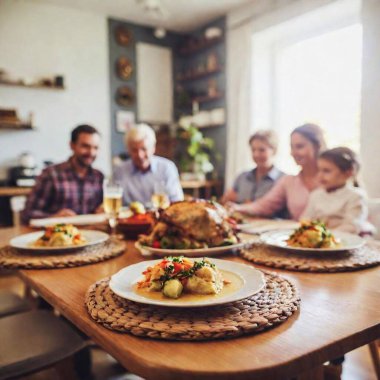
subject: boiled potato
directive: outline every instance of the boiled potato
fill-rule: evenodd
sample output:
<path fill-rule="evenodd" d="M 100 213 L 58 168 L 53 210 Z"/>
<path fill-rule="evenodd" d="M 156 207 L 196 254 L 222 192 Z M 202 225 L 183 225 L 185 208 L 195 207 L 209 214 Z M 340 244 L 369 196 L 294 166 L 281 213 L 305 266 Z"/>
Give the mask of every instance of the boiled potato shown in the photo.
<path fill-rule="evenodd" d="M 171 280 L 166 281 L 163 288 L 163 294 L 167 297 L 177 299 L 181 295 L 183 290 L 183 286 L 181 282 L 179 280 L 175 279 L 171 279 Z"/>

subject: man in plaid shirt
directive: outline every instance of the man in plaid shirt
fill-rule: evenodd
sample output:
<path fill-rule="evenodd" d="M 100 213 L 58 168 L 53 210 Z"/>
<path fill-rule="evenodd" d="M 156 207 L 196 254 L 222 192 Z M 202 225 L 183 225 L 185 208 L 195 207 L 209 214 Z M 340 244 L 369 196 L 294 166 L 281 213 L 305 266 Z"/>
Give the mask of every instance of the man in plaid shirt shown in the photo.
<path fill-rule="evenodd" d="M 91 167 L 96 158 L 99 146 L 100 138 L 98 131 L 90 125 L 80 125 L 72 131 L 70 145 L 73 155 L 65 162 L 47 167 L 38 178 L 35 186 L 27 201 L 25 209 L 22 214 L 22 221 L 25 225 L 33 218 L 37 218 L 65 216 L 72 216 L 78 214 L 94 213 L 102 205 L 103 197 L 103 192 L 102 188 L 104 175 L 101 172 Z"/>

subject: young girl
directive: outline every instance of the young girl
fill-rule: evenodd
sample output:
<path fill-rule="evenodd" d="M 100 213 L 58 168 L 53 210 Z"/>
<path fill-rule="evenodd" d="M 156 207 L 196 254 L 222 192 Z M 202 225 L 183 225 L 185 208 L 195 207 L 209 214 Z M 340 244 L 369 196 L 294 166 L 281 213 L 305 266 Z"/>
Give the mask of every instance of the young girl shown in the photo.
<path fill-rule="evenodd" d="M 344 147 L 339 147 L 325 151 L 319 156 L 318 163 L 318 177 L 321 187 L 313 191 L 310 195 L 307 207 L 299 219 L 308 220 L 319 220 L 326 223 L 327 227 L 333 229 L 357 234 L 362 233 L 371 233 L 374 229 L 367 220 L 368 212 L 366 201 L 366 195 L 364 190 L 359 188 L 356 177 L 359 169 L 359 164 L 354 152 L 348 148 Z"/>

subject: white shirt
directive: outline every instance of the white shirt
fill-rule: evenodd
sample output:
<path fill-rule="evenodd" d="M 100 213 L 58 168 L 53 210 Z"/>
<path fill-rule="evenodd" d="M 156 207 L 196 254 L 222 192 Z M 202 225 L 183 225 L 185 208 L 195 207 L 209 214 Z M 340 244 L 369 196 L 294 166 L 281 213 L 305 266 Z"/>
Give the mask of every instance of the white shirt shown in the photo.
<path fill-rule="evenodd" d="M 325 223 L 328 228 L 352 233 L 369 232 L 373 232 L 373 226 L 367 221 L 368 213 L 368 208 L 366 200 L 366 192 L 362 189 L 348 185 L 328 193 L 325 189 L 319 188 L 313 191 L 310 195 L 307 207 L 300 217 L 301 220 L 319 220 Z"/>
<path fill-rule="evenodd" d="M 114 178 L 121 183 L 123 190 L 123 194 L 124 204 L 129 204 L 134 201 L 138 201 L 146 205 L 151 202 L 151 198 L 155 191 L 155 183 L 162 183 L 164 187 L 164 192 L 169 198 L 171 202 L 183 200 L 183 193 L 177 168 L 173 162 L 165 158 L 157 156 L 152 156 L 150 162 L 150 168 L 146 172 L 142 172 L 137 168 L 136 168 L 131 159 L 128 159 L 119 166 L 114 169 Z"/>

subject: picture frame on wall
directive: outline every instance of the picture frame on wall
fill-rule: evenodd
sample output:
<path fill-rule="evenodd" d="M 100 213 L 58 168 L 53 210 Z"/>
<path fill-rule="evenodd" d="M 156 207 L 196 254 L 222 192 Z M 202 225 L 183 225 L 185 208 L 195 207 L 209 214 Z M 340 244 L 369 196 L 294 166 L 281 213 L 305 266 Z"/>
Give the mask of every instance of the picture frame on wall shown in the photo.
<path fill-rule="evenodd" d="M 124 134 L 128 131 L 134 126 L 135 122 L 135 113 L 131 111 L 128 111 L 120 110 L 116 112 L 116 131 Z"/>

